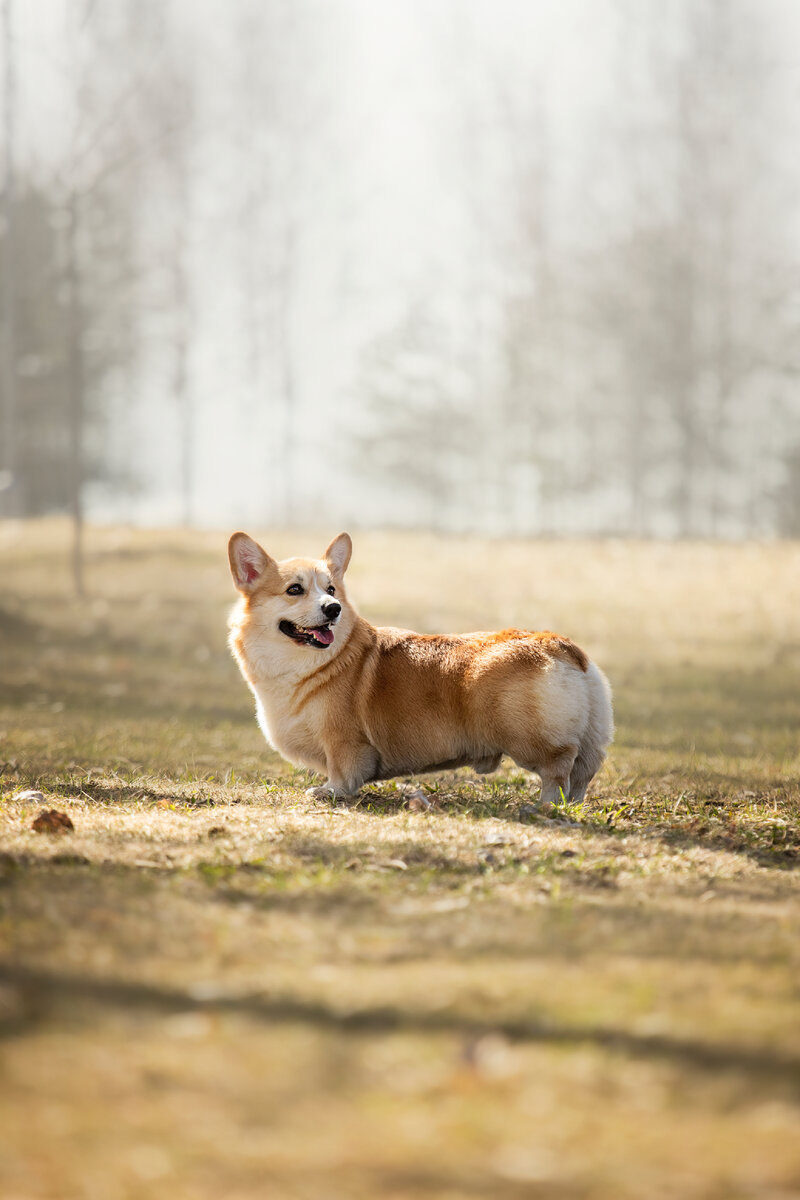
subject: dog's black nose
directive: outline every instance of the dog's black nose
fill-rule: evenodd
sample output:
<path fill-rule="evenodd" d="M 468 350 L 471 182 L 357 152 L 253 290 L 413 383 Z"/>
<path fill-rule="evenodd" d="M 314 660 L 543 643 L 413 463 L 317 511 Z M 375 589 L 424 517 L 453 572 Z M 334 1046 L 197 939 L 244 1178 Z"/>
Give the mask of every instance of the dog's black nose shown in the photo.
<path fill-rule="evenodd" d="M 341 611 L 341 604 L 336 601 L 327 601 L 322 604 L 322 610 L 324 615 L 328 620 L 332 620 L 338 617 Z"/>

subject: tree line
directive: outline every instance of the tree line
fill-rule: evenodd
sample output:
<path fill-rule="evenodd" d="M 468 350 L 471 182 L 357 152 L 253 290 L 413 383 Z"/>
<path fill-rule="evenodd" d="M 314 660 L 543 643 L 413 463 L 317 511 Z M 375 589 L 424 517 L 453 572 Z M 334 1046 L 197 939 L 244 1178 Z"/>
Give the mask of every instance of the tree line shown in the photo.
<path fill-rule="evenodd" d="M 797 394 L 800 177 L 790 154 L 793 109 L 780 63 L 779 27 L 755 0 L 679 0 L 668 6 L 609 0 L 603 10 L 612 33 L 611 84 L 577 151 L 553 106 L 553 73 L 493 58 L 454 8 L 451 27 L 431 26 L 431 42 L 445 87 L 460 69 L 470 76 L 425 135 L 442 147 L 459 213 L 460 274 L 393 296 L 385 317 L 353 340 L 343 398 L 331 397 L 332 419 L 303 396 L 303 361 L 316 350 L 302 337 L 309 263 L 318 252 L 320 198 L 344 152 L 357 153 L 359 134 L 336 125 L 341 80 L 326 70 L 335 18 L 310 0 L 233 4 L 220 51 L 225 88 L 204 89 L 209 42 L 186 43 L 181 4 L 67 5 L 62 48 L 65 104 L 58 144 L 36 155 L 18 118 L 25 97 L 14 45 L 15 0 L 3 0 L 4 156 L 0 258 L 2 334 L 0 504 L 7 517 L 70 511 L 76 531 L 74 561 L 78 586 L 86 490 L 100 483 L 121 498 L 149 486 L 136 422 L 167 444 L 183 522 L 193 523 L 204 479 L 198 468 L 203 422 L 218 404 L 233 420 L 244 471 L 263 469 L 269 520 L 290 522 L 314 519 L 302 469 L 325 416 L 325 450 L 347 466 L 350 508 L 382 523 L 529 535 L 740 536 L 800 533 L 800 405 Z M 210 258 L 223 252 L 233 300 L 236 386 L 218 400 L 205 394 L 196 359 L 209 326 Z M 360 212 L 347 204 L 337 226 L 343 260 L 357 255 Z M 161 399 L 144 417 L 144 393 Z"/>

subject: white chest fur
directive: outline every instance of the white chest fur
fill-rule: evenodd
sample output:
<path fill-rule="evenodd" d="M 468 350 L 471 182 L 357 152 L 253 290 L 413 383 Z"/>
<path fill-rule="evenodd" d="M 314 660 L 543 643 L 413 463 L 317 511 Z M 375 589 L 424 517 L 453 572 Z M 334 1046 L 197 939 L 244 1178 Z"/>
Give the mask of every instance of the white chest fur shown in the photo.
<path fill-rule="evenodd" d="M 280 694 L 280 689 L 261 684 L 253 687 L 256 700 L 256 708 L 258 723 L 266 739 L 283 757 L 297 765 L 324 772 L 327 768 L 326 759 L 319 735 L 320 721 L 319 714 L 315 713 L 313 700 L 299 715 L 292 712 L 286 696 Z"/>

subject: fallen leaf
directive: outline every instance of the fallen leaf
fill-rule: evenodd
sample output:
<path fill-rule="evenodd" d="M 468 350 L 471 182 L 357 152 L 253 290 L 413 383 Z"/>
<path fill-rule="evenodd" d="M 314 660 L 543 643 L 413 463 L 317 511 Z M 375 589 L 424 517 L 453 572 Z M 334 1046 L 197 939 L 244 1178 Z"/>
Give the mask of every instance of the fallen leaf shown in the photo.
<path fill-rule="evenodd" d="M 42 809 L 32 823 L 33 830 L 39 833 L 47 833 L 60 834 L 74 831 L 73 823 L 67 814 L 54 809 L 48 810 Z"/>

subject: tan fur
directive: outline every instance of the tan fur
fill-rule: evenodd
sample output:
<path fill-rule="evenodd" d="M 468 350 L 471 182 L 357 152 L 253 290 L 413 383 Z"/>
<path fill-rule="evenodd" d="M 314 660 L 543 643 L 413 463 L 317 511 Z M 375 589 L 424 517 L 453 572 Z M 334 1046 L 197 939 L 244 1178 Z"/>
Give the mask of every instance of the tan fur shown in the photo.
<path fill-rule="evenodd" d="M 374 627 L 360 617 L 347 599 L 343 578 L 350 557 L 351 541 L 344 533 L 330 544 L 322 559 L 273 560 L 251 539 L 240 533 L 232 536 L 229 548 L 232 573 L 242 597 L 231 615 L 229 645 L 256 699 L 258 719 L 267 740 L 288 760 L 328 776 L 324 790 L 349 796 L 371 780 L 468 765 L 482 772 L 495 770 L 504 754 L 542 778 L 544 799 L 581 798 L 603 760 L 613 732 L 610 691 L 604 676 L 575 643 L 554 633 L 517 630 L 448 635 L 423 635 L 400 629 Z M 333 625 L 334 643 L 323 648 L 298 643 L 279 630 L 282 619 L 304 631 L 322 623 L 328 588 L 332 587 L 342 611 Z M 293 584 L 304 587 L 303 597 L 288 596 L 286 589 Z"/>

